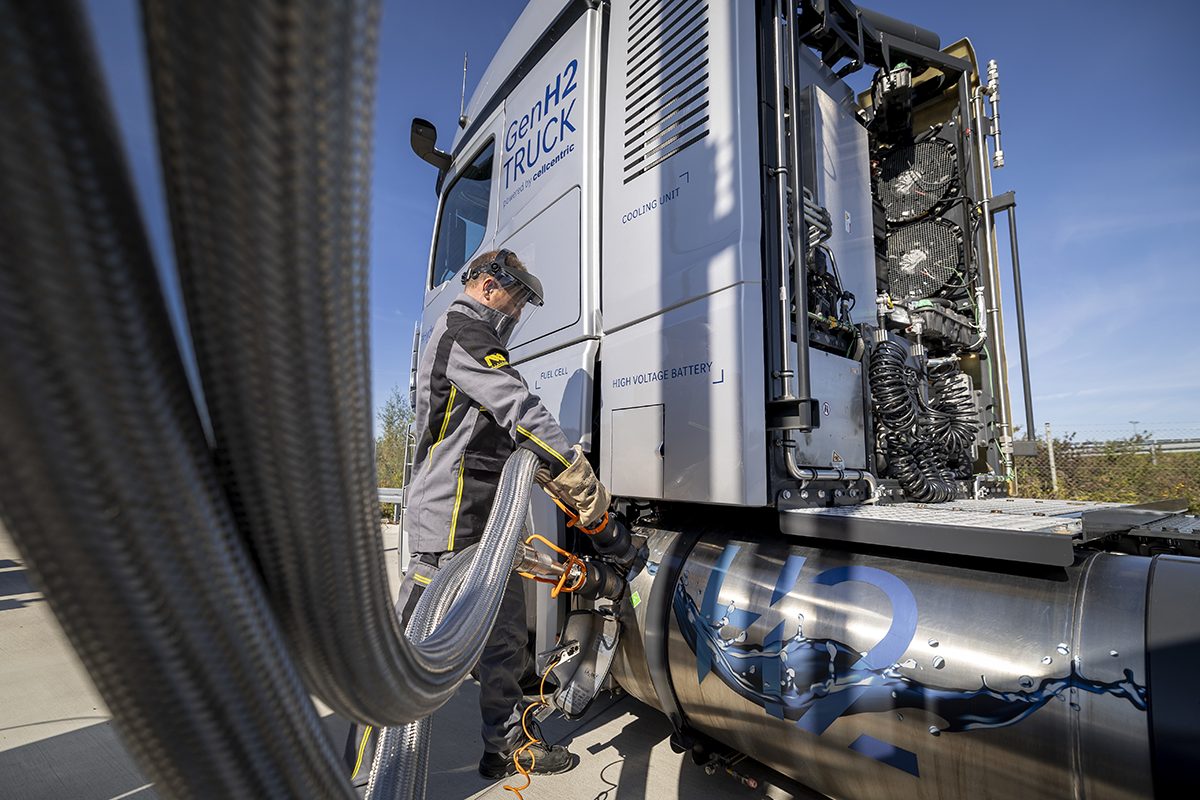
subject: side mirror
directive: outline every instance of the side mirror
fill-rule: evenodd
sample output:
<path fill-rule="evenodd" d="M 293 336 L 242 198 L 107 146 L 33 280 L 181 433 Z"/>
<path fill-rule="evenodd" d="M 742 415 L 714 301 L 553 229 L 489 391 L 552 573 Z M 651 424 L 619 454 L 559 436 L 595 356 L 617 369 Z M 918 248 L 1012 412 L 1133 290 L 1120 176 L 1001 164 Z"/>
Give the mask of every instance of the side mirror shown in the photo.
<path fill-rule="evenodd" d="M 411 125 L 410 142 L 412 149 L 420 158 L 436 167 L 441 174 L 448 170 L 452 159 L 450 155 L 436 148 L 437 132 L 435 126 L 427 120 L 414 118 Z"/>

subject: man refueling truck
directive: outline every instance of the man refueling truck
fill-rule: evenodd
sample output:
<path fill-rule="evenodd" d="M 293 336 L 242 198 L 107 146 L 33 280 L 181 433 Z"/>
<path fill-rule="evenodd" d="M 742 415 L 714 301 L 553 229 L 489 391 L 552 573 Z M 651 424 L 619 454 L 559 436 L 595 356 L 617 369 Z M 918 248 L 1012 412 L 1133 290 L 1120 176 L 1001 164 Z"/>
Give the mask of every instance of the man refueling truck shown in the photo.
<path fill-rule="evenodd" d="M 1011 477 L 1013 447 L 993 217 L 1013 208 L 1012 195 L 992 196 L 991 167 L 1001 165 L 998 71 L 980 68 L 971 46 L 837 0 L 531 0 L 482 77 L 448 153 L 429 123 L 413 120 L 412 147 L 438 169 L 438 207 L 418 350 L 482 253 L 518 253 L 545 305 L 526 307 L 490 367 L 516 371 L 562 430 L 551 447 L 565 463 L 540 477 L 566 509 L 597 504 L 565 486 L 591 466 L 613 501 L 573 524 L 536 485 L 543 457 L 514 437 L 477 543 L 438 564 L 401 626 L 384 567 L 372 449 L 367 235 L 378 0 L 243 2 L 142 0 L 145 46 L 187 343 L 177 341 L 82 9 L 72 0 L 0 4 L 4 27 L 0 194 L 0 519 L 92 678 L 141 773 L 166 797 L 358 797 L 313 701 L 381 733 L 368 796 L 423 798 L 430 715 L 455 695 L 497 630 L 530 633 L 539 675 L 554 675 L 553 707 L 578 716 L 604 688 L 618 686 L 670 718 L 674 743 L 716 769 L 745 754 L 824 795 L 841 798 L 1190 797 L 1200 737 L 1199 521 L 1176 502 L 1135 505 L 1020 499 Z M 527 619 L 498 622 L 513 572 L 525 574 Z M 456 519 L 445 473 L 425 486 Z M 465 413 L 518 420 L 478 399 Z"/>
<path fill-rule="evenodd" d="M 586 687 L 564 672 L 554 703 L 567 715 L 582 713 L 600 688 L 616 685 L 670 717 L 679 748 L 746 754 L 832 797 L 1150 797 L 1179 792 L 1200 725 L 1186 675 L 1197 654 L 1197 623 L 1178 619 L 1198 592 L 1197 521 L 1179 504 L 1125 505 L 1014 498 L 1011 421 L 994 218 L 1015 205 L 1011 195 L 993 196 L 990 169 L 1002 166 L 997 65 L 982 70 L 967 39 L 943 48 L 936 34 L 840 0 L 767 0 L 699 3 L 688 0 L 532 0 L 504 41 L 468 104 L 450 152 L 439 151 L 432 124 L 413 120 L 412 148 L 438 169 L 438 206 L 422 323 L 431 326 L 457 294 L 462 271 L 481 252 L 510 249 L 542 281 L 546 304 L 527 308 L 509 339 L 507 358 L 593 463 L 644 558 L 620 562 L 627 584 L 612 603 L 531 587 L 529 628 L 544 665 L 569 647 L 589 665 Z M 565 526 L 547 497 L 532 498 L 527 526 L 567 552 L 599 557 L 585 535 Z M 856 94 L 845 78 L 869 69 L 869 89 Z"/>

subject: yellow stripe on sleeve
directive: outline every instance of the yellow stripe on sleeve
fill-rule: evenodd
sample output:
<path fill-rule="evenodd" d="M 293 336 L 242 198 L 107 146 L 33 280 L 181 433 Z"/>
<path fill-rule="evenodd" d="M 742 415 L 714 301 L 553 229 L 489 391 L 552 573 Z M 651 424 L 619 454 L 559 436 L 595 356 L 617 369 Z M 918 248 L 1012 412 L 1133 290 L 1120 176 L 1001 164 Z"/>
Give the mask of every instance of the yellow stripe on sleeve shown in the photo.
<path fill-rule="evenodd" d="M 374 727 L 368 725 L 365 729 L 358 749 L 357 758 L 351 778 L 353 779 L 358 773 L 361 767 L 366 745 Z"/>
<path fill-rule="evenodd" d="M 531 432 L 522 426 L 518 425 L 517 428 L 518 432 L 525 436 L 541 447 L 548 453 L 554 456 L 558 461 L 562 463 L 564 467 L 570 467 L 570 462 L 564 456 L 554 449 L 549 446 Z"/>
<path fill-rule="evenodd" d="M 413 578 L 414 581 L 423 585 L 427 586 L 431 584 L 431 578 L 430 578 L 414 573 Z"/>

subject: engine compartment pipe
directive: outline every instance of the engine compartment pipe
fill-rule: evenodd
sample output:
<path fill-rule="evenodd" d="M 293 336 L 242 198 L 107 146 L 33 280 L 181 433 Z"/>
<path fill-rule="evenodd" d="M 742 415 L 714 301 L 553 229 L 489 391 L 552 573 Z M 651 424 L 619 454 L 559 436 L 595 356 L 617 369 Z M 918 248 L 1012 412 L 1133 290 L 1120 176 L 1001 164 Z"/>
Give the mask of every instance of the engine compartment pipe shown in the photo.
<path fill-rule="evenodd" d="M 24 556 L 33 584 L 41 591 L 94 682 L 138 767 L 162 797 L 356 797 L 291 657 L 217 475 L 175 340 L 83 12 L 75 1 L 0 2 L 0 282 L 0 519 Z"/>
<path fill-rule="evenodd" d="M 404 639 L 389 596 L 378 527 L 369 366 L 368 217 L 378 1 L 352 0 L 344 4 L 291 0 L 272 13 L 236 0 L 143 0 L 155 103 L 178 267 L 223 484 L 269 590 L 270 599 L 309 687 L 339 714 L 377 726 L 401 725 L 428 714 L 448 699 L 481 650 L 511 564 L 511 552 L 492 547 L 470 581 L 485 589 L 447 612 L 445 623 L 417 648 Z M 510 486 L 498 507 L 525 507 L 530 485 Z M 520 519 L 497 520 L 494 512 L 488 526 L 519 527 Z"/>
<path fill-rule="evenodd" d="M 809 344 L 810 340 L 807 312 L 809 302 L 808 289 L 808 266 L 806 256 L 809 236 L 803 218 L 803 185 L 800 172 L 800 143 L 799 92 L 797 86 L 799 80 L 797 32 L 795 28 L 797 17 L 797 0 L 783 0 L 787 22 L 786 28 L 781 32 L 787 37 L 785 50 L 787 69 L 786 96 L 790 127 L 787 155 L 789 168 L 788 178 L 791 201 L 791 278 L 796 314 L 787 309 L 788 318 L 794 319 L 794 333 L 796 344 L 795 379 L 795 393 L 801 417 L 800 432 L 810 431 L 819 424 L 813 421 Z M 793 435 L 790 430 L 784 433 L 789 438 Z M 776 112 L 783 116 L 782 108 Z M 785 350 L 791 342 L 785 342 Z"/>
<path fill-rule="evenodd" d="M 1011 407 L 1008 393 L 1007 364 L 1004 334 L 1002 325 L 999 269 L 995 250 L 994 223 L 991 210 L 992 190 L 988 166 L 986 136 L 981 133 L 987 130 L 987 121 L 983 107 L 982 93 L 977 89 L 970 95 L 970 110 L 974 118 L 976 152 L 979 205 L 981 213 L 985 276 L 981 282 L 985 301 L 983 310 L 987 328 L 980 328 L 988 334 L 985 344 L 991 363 L 989 368 L 993 378 L 991 383 L 996 405 L 995 424 L 1000 445 L 1002 467 L 1007 480 L 1011 482 L 1013 476 Z"/>
<path fill-rule="evenodd" d="M 785 26 L 786 6 L 783 0 L 774 0 L 773 49 L 775 124 L 775 166 L 770 173 L 775 182 L 777 219 L 780 257 L 778 278 L 779 328 L 779 368 L 772 377 L 780 383 L 774 398 L 778 400 L 795 400 L 791 381 L 795 373 L 791 367 L 792 325 L 792 303 L 789 292 L 790 261 L 801 257 L 801 253 L 794 247 L 789 230 L 791 220 L 788 211 L 790 183 L 785 112 L 787 97 L 784 79 L 785 69 L 783 37 L 792 35 L 790 20 Z"/>
<path fill-rule="evenodd" d="M 867 483 L 867 494 L 866 503 L 873 503 L 877 497 L 878 485 L 876 477 L 869 470 L 808 467 L 801 467 L 796 462 L 793 449 L 787 449 L 785 461 L 790 476 L 794 479 L 800 481 L 802 486 L 812 481 L 824 480 L 848 482 L 849 483 L 861 481 Z"/>

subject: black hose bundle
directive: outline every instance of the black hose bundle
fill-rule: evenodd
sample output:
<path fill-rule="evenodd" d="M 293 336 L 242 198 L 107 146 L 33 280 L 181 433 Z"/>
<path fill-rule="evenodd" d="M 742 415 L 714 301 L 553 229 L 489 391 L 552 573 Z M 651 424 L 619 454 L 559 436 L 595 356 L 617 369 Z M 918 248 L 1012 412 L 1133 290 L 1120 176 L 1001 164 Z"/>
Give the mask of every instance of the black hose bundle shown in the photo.
<path fill-rule="evenodd" d="M 134 757 L 161 794 L 173 797 L 355 797 L 286 648 L 220 486 L 179 356 L 81 11 L 66 0 L 2 1 L 0 9 L 0 382 L 0 516 L 112 713 Z"/>
<path fill-rule="evenodd" d="M 929 405 L 936 418 L 932 428 L 933 435 L 947 446 L 952 453 L 961 454 L 974 444 L 979 425 L 975 402 L 966 377 L 952 360 L 941 360 L 928 366 L 928 372 L 932 397 Z"/>
<path fill-rule="evenodd" d="M 921 377 L 917 370 L 907 364 L 908 353 L 902 346 L 892 340 L 883 340 L 873 348 L 868 375 L 880 440 L 888 460 L 887 475 L 896 479 L 909 497 L 920 502 L 944 502 L 955 499 L 958 493 L 955 470 L 949 466 L 974 440 L 973 420 L 966 420 L 962 396 L 954 377 L 959 374 L 953 364 L 936 366 L 933 401 L 927 402 L 922 398 L 919 388 Z"/>
<path fill-rule="evenodd" d="M 897 435 L 913 431 L 917 423 L 918 407 L 915 371 L 906 364 L 907 353 L 903 347 L 891 340 L 884 340 L 876 345 L 872 353 L 869 369 L 869 378 L 876 419 L 890 433 Z"/>

